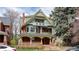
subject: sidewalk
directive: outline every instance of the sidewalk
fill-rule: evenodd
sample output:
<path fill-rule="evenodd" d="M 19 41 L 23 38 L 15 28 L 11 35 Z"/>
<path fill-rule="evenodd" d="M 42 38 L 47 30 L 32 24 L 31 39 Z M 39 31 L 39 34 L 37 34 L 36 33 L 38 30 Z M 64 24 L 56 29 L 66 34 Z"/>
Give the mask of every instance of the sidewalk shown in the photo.
<path fill-rule="evenodd" d="M 43 50 L 48 51 L 65 51 L 67 49 L 72 47 L 64 46 L 60 47 L 56 46 L 45 45 Z"/>

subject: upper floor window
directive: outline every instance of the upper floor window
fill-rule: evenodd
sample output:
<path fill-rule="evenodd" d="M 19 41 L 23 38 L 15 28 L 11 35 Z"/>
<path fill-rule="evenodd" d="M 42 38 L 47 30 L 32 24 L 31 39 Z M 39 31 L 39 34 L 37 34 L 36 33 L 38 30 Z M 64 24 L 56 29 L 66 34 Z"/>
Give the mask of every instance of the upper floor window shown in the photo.
<path fill-rule="evenodd" d="M 27 32 L 29 32 L 29 27 L 27 27 Z"/>
<path fill-rule="evenodd" d="M 31 31 L 30 29 L 31 32 L 35 32 L 35 27 L 31 27 Z"/>
<path fill-rule="evenodd" d="M 39 24 L 40 25 L 44 25 L 44 20 L 38 19 L 35 20 L 35 21 L 37 25 Z"/>

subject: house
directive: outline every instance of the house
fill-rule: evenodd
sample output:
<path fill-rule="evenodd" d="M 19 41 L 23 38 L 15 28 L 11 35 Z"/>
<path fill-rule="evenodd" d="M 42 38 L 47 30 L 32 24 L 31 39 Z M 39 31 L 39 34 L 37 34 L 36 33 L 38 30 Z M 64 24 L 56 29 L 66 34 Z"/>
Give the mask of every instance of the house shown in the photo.
<path fill-rule="evenodd" d="M 54 25 L 52 23 L 52 19 L 51 21 L 50 17 L 48 17 L 44 14 L 42 10 L 40 10 L 38 11 L 34 14 L 35 15 L 25 16 L 23 12 L 23 17 L 21 17 L 22 22 L 21 20 L 22 23 L 20 24 L 22 25 L 21 28 L 21 35 L 20 33 L 21 38 L 18 43 L 18 46 L 27 46 L 25 47 L 29 46 L 33 46 L 31 47 L 36 46 L 49 45 L 53 44 L 52 43 L 52 40 L 53 36 L 55 33 L 55 32 L 52 25 Z"/>
<path fill-rule="evenodd" d="M 0 44 L 5 44 L 5 45 L 9 44 L 9 36 L 10 30 L 9 32 L 10 28 L 10 22 L 8 18 L 6 17 L 0 17 Z"/>

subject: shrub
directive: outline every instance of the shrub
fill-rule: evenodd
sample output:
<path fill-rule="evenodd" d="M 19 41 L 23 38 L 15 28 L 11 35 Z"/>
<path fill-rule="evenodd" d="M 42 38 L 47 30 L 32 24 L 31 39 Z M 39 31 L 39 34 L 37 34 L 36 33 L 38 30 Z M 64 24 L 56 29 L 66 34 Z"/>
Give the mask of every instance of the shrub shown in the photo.
<path fill-rule="evenodd" d="M 16 40 L 14 39 L 12 39 L 10 43 L 12 44 L 10 45 L 16 45 Z"/>

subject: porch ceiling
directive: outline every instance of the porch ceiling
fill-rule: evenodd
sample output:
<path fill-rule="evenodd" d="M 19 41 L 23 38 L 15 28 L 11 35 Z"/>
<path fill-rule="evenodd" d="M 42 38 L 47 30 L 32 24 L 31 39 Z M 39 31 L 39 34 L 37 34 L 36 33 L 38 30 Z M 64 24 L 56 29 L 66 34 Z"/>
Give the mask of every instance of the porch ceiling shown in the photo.
<path fill-rule="evenodd" d="M 24 36 L 31 37 L 42 37 L 40 38 L 45 37 L 53 37 L 53 35 L 48 33 L 44 33 L 40 34 L 41 33 L 23 33 L 19 35 L 22 37 L 26 37 Z"/>

